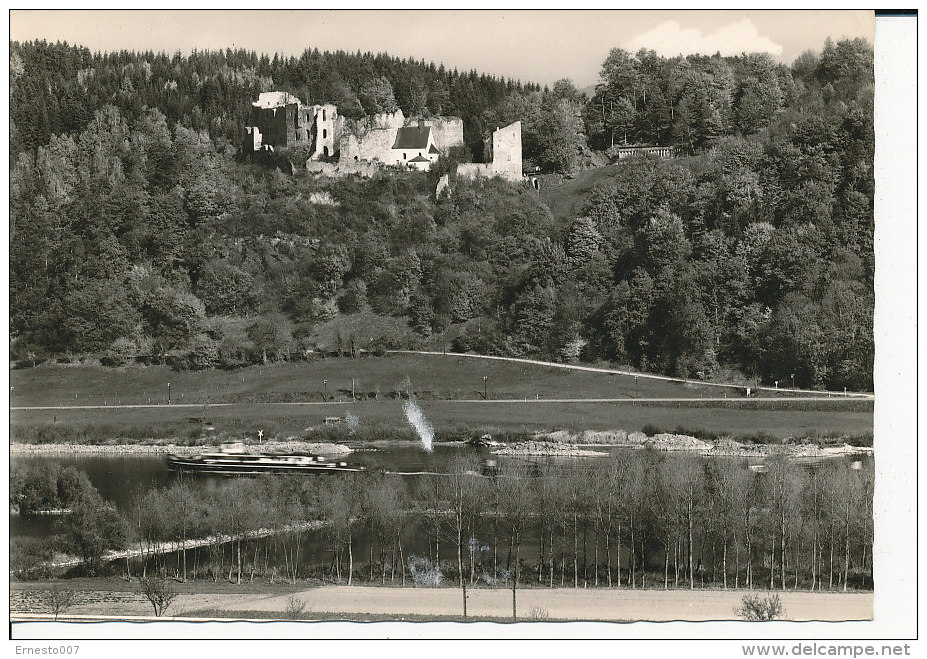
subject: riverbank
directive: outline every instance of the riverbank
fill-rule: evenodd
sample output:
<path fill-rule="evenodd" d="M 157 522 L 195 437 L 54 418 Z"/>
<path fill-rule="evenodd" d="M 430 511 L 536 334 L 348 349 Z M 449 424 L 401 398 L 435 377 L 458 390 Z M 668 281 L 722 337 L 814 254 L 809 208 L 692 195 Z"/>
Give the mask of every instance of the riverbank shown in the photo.
<path fill-rule="evenodd" d="M 507 456 L 567 457 L 607 457 L 607 453 L 593 450 L 583 449 L 574 444 L 532 440 L 525 442 L 520 442 L 491 451 L 494 455 Z"/>
<path fill-rule="evenodd" d="M 461 591 L 456 587 L 318 586 L 260 583 L 255 582 L 242 584 L 186 582 L 173 584 L 179 594 L 167 612 L 167 616 L 220 619 L 284 617 L 291 596 L 306 604 L 302 619 L 321 619 L 312 612 L 332 614 L 347 620 L 385 619 L 404 620 L 445 618 L 461 619 Z M 685 621 L 737 620 L 734 610 L 748 590 L 679 590 L 608 588 L 552 588 L 529 587 L 517 589 L 517 608 L 520 620 Z M 873 592 L 838 593 L 834 592 L 752 591 L 758 595 L 776 594 L 781 598 L 786 620 L 807 621 L 870 620 L 873 616 Z M 150 616 L 153 608 L 132 584 L 116 579 L 85 579 L 56 583 L 79 591 L 82 599 L 64 613 L 69 616 Z M 467 613 L 474 618 L 512 619 L 512 592 L 505 588 L 468 588 Z M 11 620 L 49 612 L 42 605 L 40 592 L 51 584 L 18 582 L 11 584 Z"/>
<path fill-rule="evenodd" d="M 874 448 L 844 444 L 826 446 L 810 443 L 784 444 L 745 444 L 727 438 L 708 442 L 689 436 L 663 433 L 650 437 L 638 432 L 610 431 L 599 432 L 589 431 L 572 435 L 564 431 L 534 435 L 533 439 L 508 443 L 494 441 L 487 445 L 497 447 L 492 454 L 503 456 L 544 457 L 602 457 L 608 454 L 595 448 L 616 447 L 635 449 L 648 449 L 667 452 L 684 452 L 717 457 L 764 458 L 779 456 L 799 460 L 815 460 L 848 456 L 873 456 Z M 130 456 L 161 455 L 194 455 L 219 448 L 218 444 L 188 446 L 151 440 L 158 443 L 106 444 L 88 444 L 66 443 L 33 444 L 10 442 L 10 455 L 31 456 L 93 455 Z M 360 443 L 354 446 L 329 442 L 310 442 L 295 440 L 286 440 L 244 445 L 251 452 L 304 452 L 320 455 L 345 455 L 356 451 L 363 452 L 392 447 L 419 446 L 419 441 L 384 440 Z M 468 442 L 439 442 L 443 446 L 467 447 Z"/>
<path fill-rule="evenodd" d="M 576 433 L 561 431 L 535 434 L 533 442 L 525 443 L 539 446 L 563 446 L 578 449 L 585 446 L 597 447 L 608 446 L 627 448 L 644 448 L 667 452 L 686 452 L 712 456 L 765 458 L 778 456 L 797 459 L 820 459 L 844 456 L 870 456 L 874 454 L 873 447 L 851 445 L 841 441 L 829 444 L 810 442 L 806 439 L 788 438 L 781 443 L 742 443 L 726 437 L 705 441 L 689 435 L 674 433 L 657 433 L 650 437 L 641 432 L 611 431 L 587 431 Z"/>

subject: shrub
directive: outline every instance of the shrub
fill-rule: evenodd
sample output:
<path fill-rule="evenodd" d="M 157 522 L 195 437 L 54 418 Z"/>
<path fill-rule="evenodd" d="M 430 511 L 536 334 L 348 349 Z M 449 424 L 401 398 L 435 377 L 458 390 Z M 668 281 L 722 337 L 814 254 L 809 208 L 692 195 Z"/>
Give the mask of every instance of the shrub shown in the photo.
<path fill-rule="evenodd" d="M 107 351 L 103 353 L 100 359 L 101 363 L 105 366 L 116 367 L 124 366 L 134 361 L 139 353 L 139 347 L 133 339 L 125 337 L 120 337 L 115 340 Z"/>
<path fill-rule="evenodd" d="M 140 592 L 145 595 L 153 607 L 156 617 L 160 617 L 178 595 L 170 581 L 161 576 L 152 575 L 138 578 Z"/>
<path fill-rule="evenodd" d="M 408 567 L 414 582 L 421 585 L 434 586 L 436 587 L 440 585 L 444 578 L 439 565 L 431 562 L 428 558 L 415 556 L 408 557 Z"/>
<path fill-rule="evenodd" d="M 735 614 L 748 621 L 767 621 L 776 619 L 785 615 L 780 599 L 778 595 L 772 595 L 763 597 L 752 595 L 745 595 L 741 601 L 741 605 L 735 609 Z"/>
<path fill-rule="evenodd" d="M 539 621 L 548 620 L 550 616 L 548 610 L 538 606 L 536 606 L 531 608 L 527 617 L 531 620 Z"/>
<path fill-rule="evenodd" d="M 300 619 L 306 611 L 307 605 L 305 601 L 295 595 L 291 595 L 287 600 L 286 606 L 284 612 L 285 618 L 292 620 Z"/>
<path fill-rule="evenodd" d="M 641 432 L 650 437 L 663 433 L 663 429 L 660 428 L 652 424 L 647 424 L 642 427 Z"/>
<path fill-rule="evenodd" d="M 59 584 L 55 584 L 44 592 L 44 598 L 48 607 L 54 615 L 55 622 L 57 621 L 59 613 L 79 602 L 80 596 L 78 592 L 65 587 Z"/>

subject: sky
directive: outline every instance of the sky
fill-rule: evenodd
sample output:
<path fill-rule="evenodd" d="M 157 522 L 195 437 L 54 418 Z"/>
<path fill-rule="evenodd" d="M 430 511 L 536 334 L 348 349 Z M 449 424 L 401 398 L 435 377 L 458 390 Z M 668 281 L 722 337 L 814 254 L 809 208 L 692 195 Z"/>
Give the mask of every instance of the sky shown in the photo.
<path fill-rule="evenodd" d="M 93 51 L 144 50 L 188 53 L 193 50 L 240 48 L 271 54 L 298 55 L 307 49 L 385 52 L 395 56 L 422 59 L 462 70 L 471 70 L 547 85 L 568 77 L 580 88 L 596 84 L 601 64 L 612 47 L 635 52 L 644 46 L 666 56 L 695 53 L 728 55 L 765 51 L 782 63 L 790 63 L 805 49 L 820 51 L 828 35 L 834 39 L 862 37 L 873 43 L 874 23 L 872 11 L 616 10 L 291 10 L 225 10 L 12 10 L 10 14 L 10 40 L 44 39 L 82 45 Z"/>

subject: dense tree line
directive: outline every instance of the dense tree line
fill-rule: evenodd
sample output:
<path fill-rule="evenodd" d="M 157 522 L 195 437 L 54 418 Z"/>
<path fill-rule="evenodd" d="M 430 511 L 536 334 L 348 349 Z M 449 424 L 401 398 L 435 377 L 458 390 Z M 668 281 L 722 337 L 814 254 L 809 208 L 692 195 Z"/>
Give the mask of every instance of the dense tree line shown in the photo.
<path fill-rule="evenodd" d="M 588 101 L 567 80 L 545 89 L 378 56 L 307 52 L 300 58 L 270 58 L 240 51 L 178 55 L 124 53 L 96 54 L 63 44 L 12 44 L 10 289 L 12 356 L 25 365 L 60 355 L 94 355 L 110 366 L 152 360 L 183 368 L 231 367 L 304 356 L 321 347 L 340 352 L 434 344 L 487 353 L 619 363 L 675 375 L 716 379 L 731 369 L 748 377 L 818 388 L 872 389 L 873 205 L 872 50 L 864 41 L 844 41 L 801 56 L 789 69 L 760 56 L 666 58 L 613 51 L 605 61 L 596 95 Z M 670 160 L 627 158 L 601 170 L 572 215 L 555 217 L 535 191 L 499 181 L 457 185 L 435 200 L 434 184 L 446 161 L 430 174 L 386 172 L 372 179 L 317 179 L 299 171 L 290 176 L 237 162 L 235 143 L 251 98 L 262 89 L 282 87 L 324 101 L 355 93 L 362 112 L 399 106 L 408 112 L 457 113 L 482 126 L 465 130 L 480 143 L 496 125 L 521 119 L 526 157 L 547 171 L 575 171 L 591 158 L 589 149 L 626 141 L 670 142 L 691 155 Z M 619 106 L 631 106 L 630 120 L 616 124 Z"/>
<path fill-rule="evenodd" d="M 350 118 L 401 108 L 407 116 L 452 115 L 463 118 L 470 147 L 477 156 L 483 155 L 484 112 L 514 93 L 533 92 L 538 86 L 470 71 L 447 70 L 443 65 L 393 57 L 385 54 L 334 52 L 307 49 L 299 57 L 261 54 L 240 49 L 220 51 L 194 51 L 188 55 L 148 52 L 91 53 L 87 48 L 43 41 L 11 43 L 11 153 L 34 150 L 49 143 L 53 136 L 79 133 L 104 105 L 111 104 L 132 124 L 153 108 L 163 114 L 172 130 L 177 124 L 197 132 L 206 130 L 213 141 L 223 138 L 237 145 L 250 113 L 250 104 L 261 91 L 281 90 L 291 92 L 307 103 L 335 103 L 343 116 Z"/>
<path fill-rule="evenodd" d="M 130 510 L 120 517 L 120 527 L 151 550 L 140 569 L 176 573 L 179 578 L 220 578 L 238 582 L 259 576 L 289 580 L 312 578 L 350 584 L 358 580 L 404 584 L 438 577 L 460 586 L 530 584 L 567 587 L 751 588 L 825 590 L 872 587 L 872 465 L 835 461 L 809 466 L 783 460 L 770 460 L 766 472 L 754 472 L 739 460 L 703 459 L 640 450 L 573 468 L 511 463 L 482 474 L 478 460 L 470 456 L 455 458 L 444 475 L 423 476 L 412 481 L 397 475 L 375 474 L 328 478 L 274 477 L 233 479 L 205 492 L 188 481 L 136 494 Z M 233 540 L 184 552 L 189 540 L 222 535 Z M 67 523 L 75 537 L 88 521 L 81 519 Z M 174 554 L 154 551 L 159 543 L 168 543 Z M 246 534 L 261 529 L 275 533 L 258 538 Z"/>
<path fill-rule="evenodd" d="M 111 502 L 104 500 L 90 481 L 86 473 L 73 467 L 63 467 L 52 464 L 41 464 L 12 470 L 10 481 L 10 505 L 24 515 L 53 512 L 62 514 L 55 524 L 56 534 L 52 543 L 37 543 L 29 537 L 10 544 L 14 555 L 10 563 L 27 574 L 37 569 L 41 560 L 49 560 L 55 552 L 63 550 L 81 559 L 87 573 L 94 574 L 103 566 L 103 553 L 107 550 L 124 548 L 131 538 L 131 530 L 127 521 Z"/>

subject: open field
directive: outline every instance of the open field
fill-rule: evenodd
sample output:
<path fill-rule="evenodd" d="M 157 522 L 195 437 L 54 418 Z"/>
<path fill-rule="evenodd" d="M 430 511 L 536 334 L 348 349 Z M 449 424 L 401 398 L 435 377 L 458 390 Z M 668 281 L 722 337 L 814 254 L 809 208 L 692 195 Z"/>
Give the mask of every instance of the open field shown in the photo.
<path fill-rule="evenodd" d="M 169 616 L 215 618 L 252 616 L 256 618 L 275 613 L 283 618 L 288 598 L 294 595 L 306 603 L 305 619 L 313 619 L 313 611 L 340 615 L 345 619 L 363 620 L 375 615 L 376 619 L 457 618 L 461 615 L 461 591 L 456 588 L 345 586 L 328 585 L 312 588 L 279 584 L 254 583 L 237 586 L 227 583 L 207 584 L 199 583 L 174 584 L 180 594 L 167 612 Z M 517 606 L 521 620 L 530 620 L 532 609 L 545 611 L 552 620 L 668 621 L 673 620 L 705 621 L 738 619 L 733 613 L 747 590 L 634 590 L 624 589 L 522 588 L 517 591 Z M 788 620 L 868 620 L 873 616 L 873 593 L 815 593 L 786 591 L 779 593 Z M 126 582 L 109 590 L 107 585 L 117 580 L 84 580 L 83 602 L 68 609 L 66 615 L 151 616 L 151 605 Z M 510 589 L 468 588 L 468 615 L 477 618 L 511 619 L 512 603 Z M 33 594 L 43 584 L 13 584 L 11 592 L 11 613 L 44 613 Z M 768 591 L 754 591 L 763 596 Z"/>
<path fill-rule="evenodd" d="M 558 398 L 689 398 L 723 396 L 718 387 L 609 374 L 483 359 L 437 355 L 393 354 L 382 357 L 326 358 L 311 362 L 280 363 L 231 371 L 217 370 L 176 372 L 165 366 L 118 369 L 98 367 L 47 365 L 11 371 L 11 407 L 167 403 L 169 382 L 172 403 L 269 402 L 300 402 L 351 399 L 353 378 L 355 395 L 360 398 L 386 398 L 410 387 L 419 398 L 482 399 L 485 393 L 491 399 Z M 744 389 L 727 389 L 728 397 L 744 397 Z M 778 395 L 788 396 L 787 389 Z"/>
<path fill-rule="evenodd" d="M 257 366 L 237 371 L 174 372 L 164 366 L 121 370 L 92 367 L 43 366 L 11 371 L 11 433 L 19 441 L 68 442 L 98 439 L 197 438 L 202 429 L 189 421 L 201 418 L 216 436 L 247 436 L 264 429 L 266 438 L 305 434 L 329 416 L 342 416 L 349 410 L 361 419 L 361 429 L 406 431 L 399 395 L 411 388 L 441 438 L 463 429 L 485 432 L 530 432 L 540 430 L 641 430 L 646 426 L 749 437 L 762 432 L 777 438 L 823 435 L 864 435 L 872 431 L 873 401 L 839 397 L 811 400 L 786 397 L 746 398 L 711 387 L 627 376 L 453 356 L 406 354 L 352 359 L 327 358 L 314 362 Z M 327 429 L 329 439 L 337 440 L 347 431 Z M 167 404 L 167 383 L 171 383 L 171 405 Z M 352 400 L 351 378 L 357 400 Z"/>
<path fill-rule="evenodd" d="M 845 411 L 835 404 L 834 409 L 788 410 L 767 410 L 732 403 L 727 407 L 706 406 L 698 403 L 629 403 L 548 402 L 530 400 L 521 402 L 460 402 L 440 400 L 422 401 L 420 405 L 442 441 L 442 434 L 470 428 L 480 431 L 595 430 L 620 429 L 634 432 L 649 425 L 668 430 L 679 428 L 747 437 L 763 432 L 778 438 L 834 434 L 861 435 L 872 432 L 872 411 Z M 307 429 L 318 426 L 329 416 L 343 416 L 347 410 L 360 418 L 361 427 L 372 425 L 397 429 L 407 427 L 400 400 L 302 405 L 296 404 L 245 404 L 205 408 L 169 406 L 137 408 L 33 410 L 16 410 L 11 413 L 11 435 L 19 441 L 33 441 L 36 431 L 53 432 L 56 441 L 80 441 L 71 435 L 105 433 L 114 438 L 178 437 L 199 435 L 199 426 L 189 423 L 190 418 L 204 415 L 216 434 L 255 435 L 262 428 L 266 437 L 306 434 Z M 339 440 L 337 432 L 343 433 L 342 440 L 348 439 L 347 430 L 326 432 L 325 440 Z"/>

